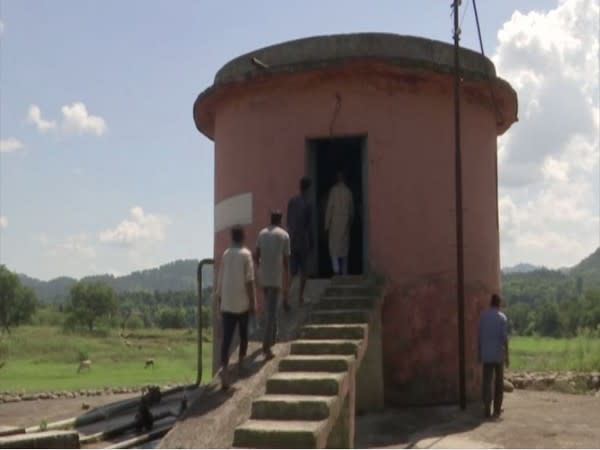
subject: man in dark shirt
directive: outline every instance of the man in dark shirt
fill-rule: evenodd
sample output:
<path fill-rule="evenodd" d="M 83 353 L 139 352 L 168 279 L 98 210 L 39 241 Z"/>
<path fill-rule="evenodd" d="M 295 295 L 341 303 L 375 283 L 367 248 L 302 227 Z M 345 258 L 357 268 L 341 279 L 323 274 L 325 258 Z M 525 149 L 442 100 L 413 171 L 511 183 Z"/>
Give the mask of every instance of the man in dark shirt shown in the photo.
<path fill-rule="evenodd" d="M 308 197 L 311 182 L 309 178 L 303 177 L 300 182 L 300 194 L 289 200 L 287 211 L 287 227 L 290 238 L 291 251 L 290 264 L 290 270 L 292 278 L 299 274 L 300 279 L 299 300 L 299 305 L 302 306 L 304 302 L 304 293 L 307 271 L 307 262 L 309 254 L 313 247 L 312 226 L 312 209 Z"/>
<path fill-rule="evenodd" d="M 494 393 L 493 405 L 494 409 L 494 417 L 499 417 L 502 411 L 504 381 L 503 374 L 503 365 L 509 366 L 508 344 L 507 317 L 500 311 L 501 299 L 496 293 L 491 296 L 491 307 L 482 313 L 479 320 L 478 341 L 478 358 L 483 367 L 483 375 L 482 394 L 484 405 L 484 416 L 489 418 L 491 414 L 492 392 L 492 384 Z"/>

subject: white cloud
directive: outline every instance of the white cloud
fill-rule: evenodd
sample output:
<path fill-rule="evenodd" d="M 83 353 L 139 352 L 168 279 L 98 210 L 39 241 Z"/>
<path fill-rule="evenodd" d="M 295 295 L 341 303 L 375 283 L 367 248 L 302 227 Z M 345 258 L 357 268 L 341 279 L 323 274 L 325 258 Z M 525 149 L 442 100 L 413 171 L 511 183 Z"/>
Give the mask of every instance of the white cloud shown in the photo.
<path fill-rule="evenodd" d="M 51 238 L 47 233 L 43 232 L 38 234 L 35 238 L 46 250 L 46 254 L 56 259 L 63 258 L 76 258 L 77 260 L 86 261 L 93 260 L 96 256 L 96 251 L 92 237 L 89 233 L 79 233 L 57 238 Z"/>
<path fill-rule="evenodd" d="M 169 218 L 144 212 L 141 207 L 137 206 L 130 210 L 130 217 L 125 219 L 114 228 L 104 231 L 99 234 L 99 238 L 101 242 L 118 244 L 130 246 L 140 243 L 149 243 L 158 242 L 164 240 L 166 227 L 170 222 Z"/>
<path fill-rule="evenodd" d="M 0 34 L 4 33 L 5 29 L 5 25 L 3 21 L 1 19 L 0 22 Z"/>
<path fill-rule="evenodd" d="M 67 236 L 65 240 L 57 244 L 56 248 L 64 254 L 71 254 L 83 257 L 83 258 L 92 259 L 96 257 L 96 251 L 92 243 L 89 234 L 84 233 L 68 236 Z"/>
<path fill-rule="evenodd" d="M 569 166 L 566 161 L 561 161 L 550 156 L 545 159 L 542 167 L 542 171 L 544 178 L 550 181 L 562 181 L 560 182 L 568 181 L 568 170 Z"/>
<path fill-rule="evenodd" d="M 44 133 L 48 131 L 56 128 L 56 121 L 50 121 L 43 119 L 40 108 L 36 105 L 32 105 L 29 109 L 27 118 L 29 122 L 34 124 L 40 132 Z"/>
<path fill-rule="evenodd" d="M 89 115 L 85 105 L 80 102 L 76 102 L 69 106 L 67 105 L 63 106 L 61 110 L 63 114 L 63 127 L 66 132 L 80 134 L 91 133 L 100 136 L 106 132 L 106 124 L 104 119 L 98 116 Z"/>
<path fill-rule="evenodd" d="M 5 217 L 7 216 L 0 216 L 0 229 L 4 229 L 8 227 L 8 219 Z"/>
<path fill-rule="evenodd" d="M 100 136 L 104 134 L 107 129 L 106 122 L 102 117 L 89 114 L 86 105 L 81 102 L 75 102 L 70 105 L 65 105 L 61 108 L 62 120 L 59 126 L 55 120 L 47 120 L 43 118 L 40 108 L 36 105 L 32 105 L 29 109 L 27 118 L 29 122 L 34 124 L 40 132 L 44 133 L 51 130 L 56 130 L 66 134 L 90 134 Z"/>
<path fill-rule="evenodd" d="M 0 153 L 9 153 L 18 151 L 24 148 L 24 144 L 15 138 L 8 138 L 0 140 Z"/>
<path fill-rule="evenodd" d="M 600 7 L 595 0 L 559 0 L 553 9 L 543 12 L 515 13 L 498 33 L 498 46 L 493 59 L 497 67 L 497 72 L 514 86 L 519 96 L 520 121 L 499 141 L 500 201 L 502 257 L 504 265 L 525 261 L 555 267 L 572 265 L 599 246 L 600 227 L 599 212 L 600 191 L 598 180 L 600 154 L 598 42 Z"/>

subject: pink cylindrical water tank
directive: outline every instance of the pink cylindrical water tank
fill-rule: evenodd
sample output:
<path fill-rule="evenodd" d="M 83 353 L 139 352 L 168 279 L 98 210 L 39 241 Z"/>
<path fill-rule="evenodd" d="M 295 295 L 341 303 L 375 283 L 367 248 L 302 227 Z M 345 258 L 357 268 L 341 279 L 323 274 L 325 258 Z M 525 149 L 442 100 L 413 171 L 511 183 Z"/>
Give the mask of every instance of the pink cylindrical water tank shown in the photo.
<path fill-rule="evenodd" d="M 322 242 L 323 199 L 338 170 L 345 172 L 356 202 L 357 213 L 353 229 L 350 259 L 352 273 L 376 272 L 386 277 L 388 289 L 383 309 L 383 342 L 385 397 L 387 404 L 421 404 L 454 401 L 458 398 L 458 346 L 456 282 L 457 277 L 454 142 L 453 46 L 422 38 L 388 34 L 368 33 L 305 38 L 260 49 L 232 60 L 216 74 L 214 84 L 199 95 L 194 105 L 194 121 L 199 131 L 215 142 L 215 257 L 216 263 L 229 243 L 229 226 L 243 223 L 251 246 L 272 207 L 285 211 L 288 199 L 297 193 L 300 178 L 307 175 L 313 179 L 314 231 Z M 497 76 L 492 62 L 477 53 L 461 48 L 461 124 L 464 243 L 466 369 L 468 397 L 472 399 L 479 397 L 480 374 L 476 349 L 478 315 L 500 287 L 497 175 L 497 138 L 517 120 L 517 95 L 508 83 Z M 329 277 L 325 244 L 321 242 L 309 264 L 314 277 Z"/>

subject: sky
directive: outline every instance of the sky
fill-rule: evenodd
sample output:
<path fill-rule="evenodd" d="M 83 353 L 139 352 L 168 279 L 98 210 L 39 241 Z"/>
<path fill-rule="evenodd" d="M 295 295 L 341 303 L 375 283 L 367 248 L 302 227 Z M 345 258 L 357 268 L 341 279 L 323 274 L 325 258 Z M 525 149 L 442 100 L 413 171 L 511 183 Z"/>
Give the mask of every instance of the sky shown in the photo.
<path fill-rule="evenodd" d="M 214 144 L 195 129 L 191 108 L 198 93 L 210 85 L 217 70 L 230 59 L 257 48 L 292 39 L 314 35 L 370 31 L 415 35 L 452 42 L 452 22 L 450 0 L 379 0 L 375 3 L 356 0 L 257 1 L 151 0 L 0 0 L 0 262 L 13 270 L 44 279 L 65 275 L 77 277 L 97 273 L 123 274 L 180 259 L 211 257 L 213 245 Z M 499 203 L 501 222 L 501 261 L 503 266 L 526 262 L 553 267 L 571 266 L 593 251 L 600 243 L 598 35 L 599 0 L 479 0 L 478 7 L 486 54 L 494 60 L 498 74 L 509 81 L 519 93 L 519 121 L 499 141 Z M 462 0 L 462 46 L 479 50 L 471 0 Z"/>

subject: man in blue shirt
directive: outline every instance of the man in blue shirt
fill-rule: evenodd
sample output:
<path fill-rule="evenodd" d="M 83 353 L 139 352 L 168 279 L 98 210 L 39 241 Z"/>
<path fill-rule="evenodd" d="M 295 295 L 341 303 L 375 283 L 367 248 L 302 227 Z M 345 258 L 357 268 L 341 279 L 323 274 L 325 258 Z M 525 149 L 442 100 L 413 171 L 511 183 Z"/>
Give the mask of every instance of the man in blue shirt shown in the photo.
<path fill-rule="evenodd" d="M 509 366 L 507 317 L 500 311 L 501 299 L 496 293 L 491 296 L 491 307 L 481 314 L 479 322 L 478 356 L 479 362 L 483 364 L 483 376 L 482 395 L 484 406 L 484 416 L 488 419 L 491 415 L 492 391 L 492 380 L 494 380 L 494 399 L 493 403 L 494 417 L 499 417 L 502 411 L 503 390 L 504 388 L 503 365 Z"/>
<path fill-rule="evenodd" d="M 308 177 L 303 177 L 300 182 L 300 194 L 290 199 L 288 203 L 287 212 L 287 228 L 290 238 L 291 247 L 290 270 L 292 278 L 298 275 L 300 279 L 299 296 L 298 302 L 301 307 L 304 303 L 304 292 L 307 275 L 307 264 L 309 255 L 313 247 L 312 224 L 312 206 L 309 200 L 309 190 L 311 186 L 311 181 Z M 288 303 L 284 303 L 284 309 L 289 309 Z"/>

